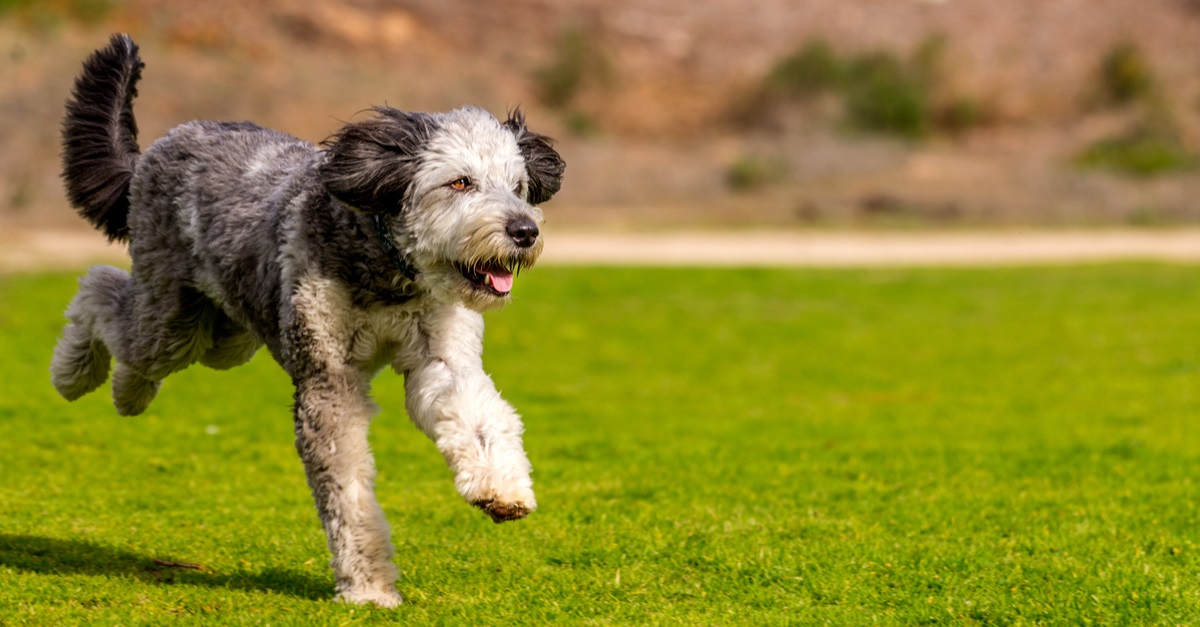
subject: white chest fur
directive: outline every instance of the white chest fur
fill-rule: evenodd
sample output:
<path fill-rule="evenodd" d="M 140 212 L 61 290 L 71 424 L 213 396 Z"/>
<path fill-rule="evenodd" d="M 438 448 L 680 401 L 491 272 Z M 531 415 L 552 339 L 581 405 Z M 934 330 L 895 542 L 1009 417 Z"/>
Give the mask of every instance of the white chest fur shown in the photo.
<path fill-rule="evenodd" d="M 346 287 L 335 280 L 310 275 L 299 280 L 293 301 L 297 315 L 312 339 L 311 345 L 307 347 L 319 361 L 328 364 L 337 364 L 375 371 L 394 360 L 398 354 L 423 353 L 426 342 L 420 328 L 420 322 L 425 306 L 421 299 L 403 305 L 363 308 L 355 306 Z"/>

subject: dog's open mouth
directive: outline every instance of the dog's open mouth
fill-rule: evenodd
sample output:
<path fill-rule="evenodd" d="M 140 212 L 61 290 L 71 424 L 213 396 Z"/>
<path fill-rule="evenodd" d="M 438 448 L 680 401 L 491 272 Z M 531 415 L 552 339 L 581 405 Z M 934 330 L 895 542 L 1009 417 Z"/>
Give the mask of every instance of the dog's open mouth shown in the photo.
<path fill-rule="evenodd" d="M 469 265 L 457 263 L 453 264 L 463 277 L 476 289 L 498 296 L 507 296 L 512 290 L 515 274 L 509 267 L 497 260 L 492 260 Z"/>

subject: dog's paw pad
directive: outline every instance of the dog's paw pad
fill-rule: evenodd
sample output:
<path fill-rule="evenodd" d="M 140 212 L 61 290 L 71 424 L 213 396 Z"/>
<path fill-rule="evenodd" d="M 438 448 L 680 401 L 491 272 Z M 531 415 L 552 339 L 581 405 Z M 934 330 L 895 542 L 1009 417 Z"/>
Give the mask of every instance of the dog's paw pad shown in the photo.
<path fill-rule="evenodd" d="M 521 502 L 513 502 L 507 503 L 494 500 L 487 500 L 474 503 L 475 506 L 480 508 L 491 517 L 494 522 L 498 524 L 508 521 L 521 519 L 527 517 L 533 510 Z"/>

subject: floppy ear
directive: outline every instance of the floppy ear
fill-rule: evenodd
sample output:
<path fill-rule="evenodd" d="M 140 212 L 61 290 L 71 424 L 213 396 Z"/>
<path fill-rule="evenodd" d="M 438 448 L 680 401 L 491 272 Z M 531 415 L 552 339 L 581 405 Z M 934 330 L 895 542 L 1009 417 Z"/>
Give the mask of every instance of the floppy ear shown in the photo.
<path fill-rule="evenodd" d="M 318 172 L 323 185 L 336 198 L 356 209 L 369 214 L 383 213 L 392 214 L 401 211 L 406 194 L 419 166 L 419 153 L 433 132 L 435 124 L 431 116 L 421 113 L 409 113 L 388 107 L 373 107 L 376 117 L 362 121 L 347 124 L 323 144 L 326 148 L 326 157 Z"/>
<path fill-rule="evenodd" d="M 553 141 L 548 137 L 530 131 L 526 126 L 524 113 L 519 108 L 514 110 L 504 124 L 515 136 L 519 148 L 525 160 L 529 181 L 528 199 L 530 204 L 537 205 L 547 201 L 560 190 L 562 177 L 565 169 L 565 163 L 559 154 L 552 147 Z"/>

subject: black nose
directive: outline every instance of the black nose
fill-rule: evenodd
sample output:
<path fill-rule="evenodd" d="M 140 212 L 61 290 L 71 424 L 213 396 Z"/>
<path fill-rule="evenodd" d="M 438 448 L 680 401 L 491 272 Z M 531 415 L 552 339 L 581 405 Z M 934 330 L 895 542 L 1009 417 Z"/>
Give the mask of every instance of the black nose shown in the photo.
<path fill-rule="evenodd" d="M 533 246 L 539 234 L 539 228 L 531 219 L 525 218 L 519 218 L 512 221 L 507 225 L 506 230 L 508 234 L 513 240 L 516 245 L 523 248 L 527 248 Z"/>

